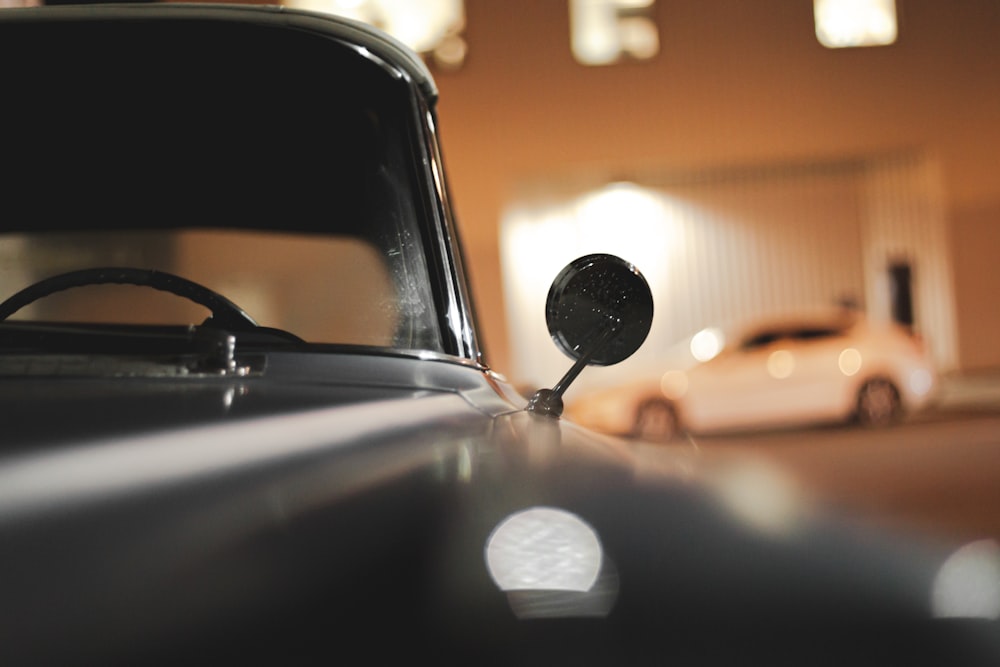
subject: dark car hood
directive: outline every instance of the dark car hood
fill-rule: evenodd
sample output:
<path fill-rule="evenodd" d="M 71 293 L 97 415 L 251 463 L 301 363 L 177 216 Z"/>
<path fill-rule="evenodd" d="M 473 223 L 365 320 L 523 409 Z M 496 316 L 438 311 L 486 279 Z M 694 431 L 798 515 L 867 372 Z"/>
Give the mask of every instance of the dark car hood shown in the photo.
<path fill-rule="evenodd" d="M 256 383 L 218 379 L 173 398 L 169 382 L 80 383 L 39 381 L 19 399 L 24 410 L 40 406 L 43 388 L 63 387 L 67 407 L 89 389 L 159 417 L 199 414 L 166 430 L 139 430 L 8 453 L 0 470 L 0 657 L 18 663 L 175 663 L 211 655 L 221 661 L 276 661 L 364 654 L 374 663 L 413 654 L 451 664 L 617 664 L 650 661 L 661 664 L 813 664 L 817 645 L 832 664 L 884 664 L 900 656 L 929 656 L 940 663 L 961 664 L 952 627 L 930 617 L 928 601 L 940 554 L 884 536 L 792 512 L 755 514 L 736 489 L 756 470 L 740 466 L 712 472 L 685 448 L 655 469 L 643 464 L 628 444 L 590 434 L 562 421 L 510 409 L 481 370 L 446 364 L 387 359 L 304 359 L 289 355 Z M 565 516 L 597 546 L 596 580 L 585 590 L 531 578 L 540 559 L 562 572 L 576 570 L 581 554 L 560 539 L 566 529 L 536 521 L 533 528 L 504 529 L 524 514 Z M 491 561 L 495 549 L 509 557 L 520 584 L 509 586 Z M 78 409 L 58 419 L 90 429 L 99 420 Z M 972 662 L 994 656 L 995 643 L 973 644 Z"/>
<path fill-rule="evenodd" d="M 0 451 L 12 451 L 111 438 L 216 423 L 232 423 L 260 417 L 363 404 L 410 399 L 441 393 L 483 393 L 482 381 L 470 369 L 448 363 L 431 363 L 413 358 L 359 354 L 288 353 L 277 352 L 260 358 L 254 371 L 245 376 L 179 375 L 171 372 L 122 374 L 112 362 L 104 372 L 95 373 L 78 363 L 49 361 L 44 366 L 57 372 L 0 376 L 0 401 L 5 407 L 5 434 Z"/>
<path fill-rule="evenodd" d="M 192 425 L 235 422 L 256 417 L 365 403 L 411 398 L 433 392 L 417 387 L 393 387 L 366 385 L 348 386 L 335 382 L 277 382 L 222 378 L 209 380 L 77 378 L 63 379 L 0 380 L 0 401 L 11 410 L 6 417 L 6 446 L 33 447 L 63 442 L 116 437 L 148 431 L 152 432 Z"/>

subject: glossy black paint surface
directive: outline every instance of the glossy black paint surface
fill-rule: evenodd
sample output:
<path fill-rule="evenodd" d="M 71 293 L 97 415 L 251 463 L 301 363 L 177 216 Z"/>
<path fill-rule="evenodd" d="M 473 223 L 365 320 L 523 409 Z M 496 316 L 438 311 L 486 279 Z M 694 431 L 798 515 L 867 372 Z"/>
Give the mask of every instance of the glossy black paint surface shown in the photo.
<path fill-rule="evenodd" d="M 5 454 L 0 467 L 0 563 L 5 593 L 0 602 L 1 654 L 7 662 L 57 664 L 225 659 L 333 659 L 358 650 L 374 660 L 420 655 L 452 663 L 468 660 L 517 664 L 559 659 L 590 664 L 691 659 L 715 665 L 767 656 L 790 663 L 822 655 L 863 665 L 914 652 L 950 660 L 962 646 L 950 627 L 926 617 L 926 597 L 937 564 L 933 557 L 894 539 L 803 516 L 788 533 L 757 528 L 725 504 L 683 451 L 671 470 L 645 471 L 628 447 L 558 421 L 522 412 L 496 392 L 504 389 L 475 368 L 419 360 L 285 354 L 270 360 L 266 377 L 245 382 L 83 383 L 76 394 L 69 383 L 37 381 L 3 403 L 26 413 L 58 409 L 45 442 Z M 490 577 L 483 554 L 490 534 L 504 518 L 532 506 L 559 508 L 581 518 L 600 535 L 612 605 L 605 615 L 593 616 L 564 597 L 555 608 L 552 592 L 501 591 Z M 102 412 L 108 404 L 134 415 L 134 421 Z M 517 618 L 525 608 L 563 612 Z M 43 399 L 48 390 L 63 391 L 62 400 Z"/>

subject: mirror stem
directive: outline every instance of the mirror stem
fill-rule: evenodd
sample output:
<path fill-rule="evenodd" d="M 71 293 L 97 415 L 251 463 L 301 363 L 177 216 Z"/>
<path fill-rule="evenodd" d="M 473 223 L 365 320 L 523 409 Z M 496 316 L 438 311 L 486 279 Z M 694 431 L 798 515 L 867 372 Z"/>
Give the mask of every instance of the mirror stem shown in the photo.
<path fill-rule="evenodd" d="M 621 330 L 623 321 L 619 318 L 614 318 L 612 322 L 592 344 L 588 346 L 574 364 L 552 389 L 540 389 L 533 395 L 528 404 L 526 410 L 555 417 L 561 416 L 564 408 L 562 396 L 568 387 L 589 363 L 595 354 Z"/>

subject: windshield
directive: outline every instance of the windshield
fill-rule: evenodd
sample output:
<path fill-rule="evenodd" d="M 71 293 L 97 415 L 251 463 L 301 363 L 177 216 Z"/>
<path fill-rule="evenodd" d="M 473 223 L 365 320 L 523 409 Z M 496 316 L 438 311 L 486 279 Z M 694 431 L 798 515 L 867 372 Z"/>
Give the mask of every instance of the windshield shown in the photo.
<path fill-rule="evenodd" d="M 0 301 L 36 282 L 65 272 L 98 267 L 125 267 L 168 272 L 196 282 L 235 302 L 260 325 L 288 330 L 306 341 L 441 351 L 442 345 L 425 252 L 426 235 L 413 152 L 416 114 L 409 89 L 374 62 L 323 37 L 305 38 L 262 26 L 194 25 L 181 48 L 153 23 L 94 23 L 34 33 L 22 28 L 9 37 L 0 35 L 3 52 L 36 61 L 29 74 L 8 76 L 5 121 L 19 130 L 4 141 L 2 184 L 5 214 L 0 217 Z M 14 313 L 12 320 L 198 325 L 210 314 L 204 308 L 173 295 L 143 287 L 123 285 L 87 285 L 44 297 Z"/>

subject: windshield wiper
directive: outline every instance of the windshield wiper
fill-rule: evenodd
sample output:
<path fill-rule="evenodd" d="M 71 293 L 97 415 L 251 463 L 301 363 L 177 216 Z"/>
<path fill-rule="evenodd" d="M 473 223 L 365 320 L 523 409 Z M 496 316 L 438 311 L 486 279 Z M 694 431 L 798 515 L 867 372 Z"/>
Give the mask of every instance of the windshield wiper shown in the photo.
<path fill-rule="evenodd" d="M 298 339 L 277 331 L 262 328 L 236 335 L 214 327 L 197 327 L 42 323 L 17 321 L 0 323 L 0 375 L 70 374 L 129 375 L 246 375 L 263 369 L 263 356 L 259 353 L 261 345 L 294 344 Z M 237 343 L 257 349 L 256 355 L 237 354 Z"/>

